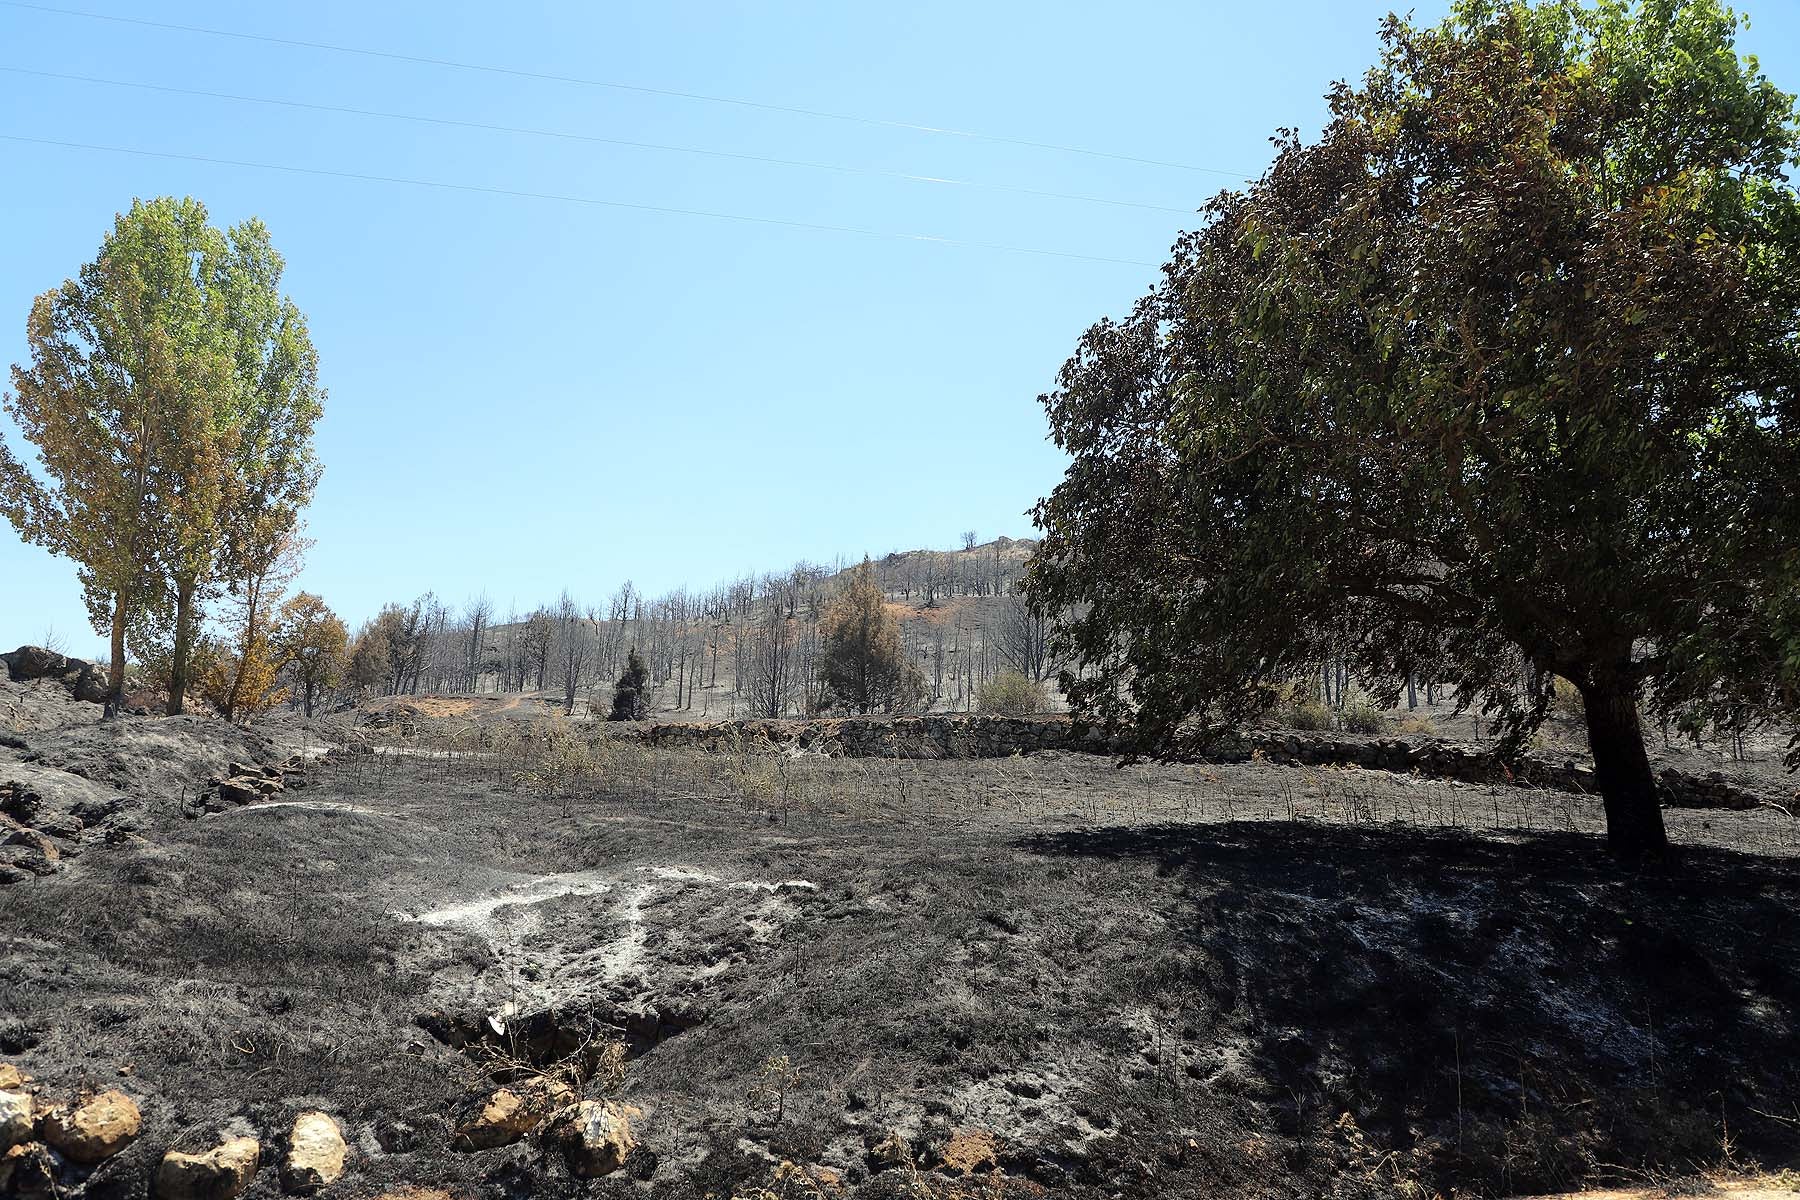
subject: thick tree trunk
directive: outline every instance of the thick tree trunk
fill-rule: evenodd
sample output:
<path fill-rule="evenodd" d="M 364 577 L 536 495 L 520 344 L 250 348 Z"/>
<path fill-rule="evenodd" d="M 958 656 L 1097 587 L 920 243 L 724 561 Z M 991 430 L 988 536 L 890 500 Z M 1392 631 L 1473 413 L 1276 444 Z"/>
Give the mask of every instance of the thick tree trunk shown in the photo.
<path fill-rule="evenodd" d="M 1637 711 L 1635 689 L 1628 686 L 1599 684 L 1582 689 L 1590 744 L 1595 765 L 1596 781 L 1604 800 L 1609 846 L 1616 857 L 1626 861 L 1664 858 L 1669 847 Z"/>
<path fill-rule="evenodd" d="M 108 718 L 118 716 L 123 708 L 125 663 L 125 631 L 127 616 L 127 595 L 122 591 L 115 594 L 111 635 L 108 692 L 103 715 Z"/>
<path fill-rule="evenodd" d="M 195 588 L 192 581 L 182 581 L 177 586 L 175 625 L 170 670 L 169 693 L 166 709 L 167 715 L 180 715 L 184 710 L 185 696 L 189 683 L 189 672 L 193 638 L 193 597 Z"/>

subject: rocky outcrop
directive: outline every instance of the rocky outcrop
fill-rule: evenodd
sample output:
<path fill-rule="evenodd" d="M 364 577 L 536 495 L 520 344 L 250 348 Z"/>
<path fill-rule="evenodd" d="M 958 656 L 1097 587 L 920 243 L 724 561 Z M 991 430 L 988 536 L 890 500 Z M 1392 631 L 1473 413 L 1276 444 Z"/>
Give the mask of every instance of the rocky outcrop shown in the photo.
<path fill-rule="evenodd" d="M 86 1165 L 98 1163 L 120 1152 L 138 1136 L 142 1128 L 141 1112 L 135 1102 L 121 1091 L 112 1089 L 81 1099 L 73 1105 L 52 1107 L 43 1114 L 38 1123 L 38 1131 L 43 1140 L 71 1161 Z"/>
<path fill-rule="evenodd" d="M 155 1193 L 159 1200 L 231 1200 L 243 1192 L 254 1176 L 260 1161 L 261 1144 L 255 1138 L 239 1136 L 227 1139 L 210 1150 L 195 1155 L 172 1151 L 165 1155 L 157 1171 Z"/>
<path fill-rule="evenodd" d="M 93 662 L 74 658 L 37 646 L 23 646 L 8 654 L 0 654 L 0 663 L 4 663 L 9 678 L 16 682 L 28 682 L 41 679 L 48 679 L 60 683 L 78 700 L 91 703 L 105 703 L 109 684 L 105 671 Z"/>
<path fill-rule="evenodd" d="M 296 1193 L 310 1193 L 333 1183 L 343 1174 L 348 1149 L 336 1121 L 325 1112 L 311 1111 L 298 1114 L 290 1130 L 287 1152 L 281 1164 L 281 1180 L 285 1190 Z"/>
<path fill-rule="evenodd" d="M 546 1142 L 559 1149 L 576 1178 L 598 1178 L 617 1171 L 635 1146 L 631 1123 L 643 1115 L 639 1109 L 609 1101 L 583 1100 L 557 1111 L 546 1128 Z"/>

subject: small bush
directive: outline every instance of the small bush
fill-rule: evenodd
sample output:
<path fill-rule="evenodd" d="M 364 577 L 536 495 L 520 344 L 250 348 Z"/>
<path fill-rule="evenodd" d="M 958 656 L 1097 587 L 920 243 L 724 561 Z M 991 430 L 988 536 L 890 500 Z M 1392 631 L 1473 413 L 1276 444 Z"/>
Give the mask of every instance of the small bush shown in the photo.
<path fill-rule="evenodd" d="M 1371 703 L 1366 700 L 1358 700 L 1345 706 L 1338 714 L 1339 723 L 1342 731 L 1360 734 L 1378 734 L 1386 728 L 1386 720 L 1382 713 Z"/>
<path fill-rule="evenodd" d="M 981 685 L 977 692 L 977 701 L 981 712 L 1016 717 L 1033 715 L 1042 707 L 1043 696 L 1040 687 L 1019 672 L 1009 671 L 995 676 Z"/>
<path fill-rule="evenodd" d="M 1327 731 L 1333 728 L 1333 719 L 1331 711 L 1324 705 L 1314 702 L 1300 702 L 1287 709 L 1283 716 L 1284 723 L 1293 729 L 1310 732 Z"/>

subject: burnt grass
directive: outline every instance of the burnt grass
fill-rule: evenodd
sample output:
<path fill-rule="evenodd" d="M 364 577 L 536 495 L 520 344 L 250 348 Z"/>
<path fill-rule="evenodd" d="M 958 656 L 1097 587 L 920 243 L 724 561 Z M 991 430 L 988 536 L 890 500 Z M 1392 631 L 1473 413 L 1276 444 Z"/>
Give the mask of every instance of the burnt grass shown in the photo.
<path fill-rule="evenodd" d="M 854 1196 L 1329 1196 L 1524 1193 L 1685 1175 L 1730 1163 L 1781 1169 L 1800 1163 L 1800 877 L 1794 821 L 1778 811 L 1667 813 L 1681 858 L 1657 873 L 1623 873 L 1604 856 L 1597 804 L 1583 797 L 1344 770 L 1136 765 L 1062 753 L 983 762 L 860 762 L 618 750 L 583 777 L 515 779 L 529 764 L 498 757 L 341 756 L 322 764 L 281 801 L 196 818 L 183 800 L 151 796 L 131 838 L 86 846 L 57 874 L 0 889 L 0 1054 L 38 1076 L 50 1096 L 118 1085 L 144 1107 L 146 1135 L 82 1183 L 88 1196 L 141 1197 L 164 1150 L 204 1148 L 224 1130 L 258 1131 L 268 1147 L 302 1107 L 334 1112 L 354 1150 L 343 1196 L 414 1184 L 466 1196 L 814 1196 L 781 1162 L 835 1170 Z M 578 1182 L 534 1141 L 472 1154 L 449 1149 L 453 1125 L 492 1084 L 471 1039 L 545 1068 L 595 1034 L 626 1043 L 623 1077 L 587 1086 L 641 1108 L 638 1149 L 618 1175 Z M 993 1135 L 997 1169 L 957 1174 L 952 1138 L 978 1130 Z M 917 1166 L 884 1166 L 869 1150 L 897 1131 Z M 276 1173 L 265 1168 L 250 1194 L 275 1195 Z"/>

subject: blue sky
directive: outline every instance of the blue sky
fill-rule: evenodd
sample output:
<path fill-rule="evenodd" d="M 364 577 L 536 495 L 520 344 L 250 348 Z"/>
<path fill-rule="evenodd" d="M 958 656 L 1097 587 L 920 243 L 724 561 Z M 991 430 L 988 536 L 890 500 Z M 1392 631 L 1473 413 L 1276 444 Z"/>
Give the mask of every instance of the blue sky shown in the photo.
<path fill-rule="evenodd" d="M 504 609 L 550 599 L 561 587 L 597 599 L 628 577 L 650 592 L 792 563 L 954 542 L 959 533 L 1029 535 L 1028 508 L 1060 475 L 1036 400 L 1089 322 L 1128 307 L 1205 197 L 1264 166 L 1276 127 L 1318 128 L 1326 85 L 1369 64 L 1386 4 L 1355 0 L 1226 4 L 769 4 L 173 3 L 67 0 L 86 11 L 868 117 L 869 123 L 69 16 L 0 4 L 0 67 L 830 164 L 834 171 L 175 94 L 0 70 L 0 134 L 952 239 L 1089 256 L 1106 261 L 0 141 L 0 358 L 20 360 L 29 301 L 90 259 L 113 216 L 135 196 L 193 194 L 221 225 L 259 214 L 289 261 L 285 287 L 309 316 L 330 397 L 316 443 L 326 471 L 308 519 L 315 545 L 302 581 L 353 621 L 431 588 L 455 604 L 484 590 Z M 71 568 L 0 529 L 0 642 L 36 640 L 53 624 L 79 653 L 96 650 Z M 1743 44 L 1788 89 L 1800 88 L 1800 3 L 1762 0 Z M 1133 207 L 895 179 L 878 172 L 951 178 L 1129 202 Z M 924 124 L 1181 165 L 1156 165 L 899 127 Z"/>

